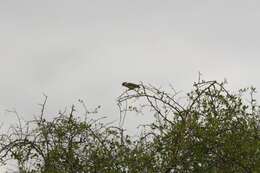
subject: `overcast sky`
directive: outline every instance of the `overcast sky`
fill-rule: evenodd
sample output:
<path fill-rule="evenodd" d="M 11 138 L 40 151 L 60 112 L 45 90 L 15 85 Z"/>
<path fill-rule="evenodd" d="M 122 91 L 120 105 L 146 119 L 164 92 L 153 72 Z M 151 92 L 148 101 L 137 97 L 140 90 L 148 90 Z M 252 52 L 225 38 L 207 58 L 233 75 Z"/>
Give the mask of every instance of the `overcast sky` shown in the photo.
<path fill-rule="evenodd" d="M 189 91 L 193 82 L 197 80 L 199 70 L 205 79 L 213 79 L 222 80 L 227 77 L 230 86 L 235 89 L 251 85 L 260 88 L 259 71 L 260 57 L 260 1 L 254 0 L 130 0 L 22 0 L 0 0 L 0 76 L 1 80 L 0 91 L 1 120 L 11 122 L 16 120 L 3 112 L 4 109 L 16 108 L 19 113 L 26 117 L 30 117 L 40 111 L 37 104 L 43 101 L 42 93 L 48 94 L 49 98 L 47 107 L 54 115 L 58 110 L 77 102 L 79 98 L 84 99 L 89 107 L 103 105 L 102 113 L 114 119 L 118 116 L 115 99 L 123 90 L 120 84 L 124 81 L 138 82 L 142 81 L 166 88 L 170 82 L 177 90 Z M 129 125 L 137 119 L 128 118 Z"/>

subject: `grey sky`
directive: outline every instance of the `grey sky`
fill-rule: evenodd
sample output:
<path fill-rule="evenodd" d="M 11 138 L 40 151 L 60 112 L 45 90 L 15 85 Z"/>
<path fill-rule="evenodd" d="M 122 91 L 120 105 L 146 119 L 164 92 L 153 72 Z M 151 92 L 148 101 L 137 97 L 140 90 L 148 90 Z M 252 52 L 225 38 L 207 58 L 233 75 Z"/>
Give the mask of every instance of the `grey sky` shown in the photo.
<path fill-rule="evenodd" d="M 15 108 L 25 116 L 29 117 L 38 111 L 37 103 L 42 101 L 41 93 L 46 93 L 49 97 L 48 108 L 53 114 L 58 110 L 77 102 L 78 97 L 84 99 L 90 107 L 100 104 L 104 107 L 102 111 L 112 118 L 118 117 L 115 99 L 123 90 L 121 86 L 121 81 L 142 81 L 165 87 L 170 83 L 177 89 L 187 91 L 197 78 L 198 71 L 201 71 L 206 79 L 215 79 L 220 80 L 227 78 L 233 88 L 245 87 L 252 84 L 260 88 L 259 74 L 260 36 L 260 1 L 254 0 L 184 0 L 180 1 L 174 0 L 91 0 L 22 0 L 0 0 L 0 76 L 1 80 L 0 91 L 0 104 L 3 109 Z M 14 119 L 2 113 L 2 119 L 14 122 Z M 127 119 L 130 124 L 139 119 L 135 117 Z"/>

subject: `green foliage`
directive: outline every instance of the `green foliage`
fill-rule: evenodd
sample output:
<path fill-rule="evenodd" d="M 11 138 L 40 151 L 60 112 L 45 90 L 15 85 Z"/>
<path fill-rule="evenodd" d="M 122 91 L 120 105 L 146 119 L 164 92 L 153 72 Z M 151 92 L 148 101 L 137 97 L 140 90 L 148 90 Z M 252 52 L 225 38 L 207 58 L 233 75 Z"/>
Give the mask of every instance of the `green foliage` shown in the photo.
<path fill-rule="evenodd" d="M 113 126 L 113 124 L 105 124 L 99 119 L 92 119 L 88 110 L 85 116 L 77 115 L 74 105 L 69 113 L 61 111 L 53 120 L 45 120 L 44 113 L 47 96 L 44 102 L 41 114 L 38 118 L 23 125 L 19 120 L 18 126 L 12 128 L 9 134 L 1 134 L 0 157 L 3 164 L 10 159 L 17 161 L 20 172 L 29 173 L 37 172 L 48 173 L 100 173 L 136 173 L 145 172 L 149 173 L 191 172 L 228 172 L 255 173 L 260 172 L 260 121 L 259 108 L 254 97 L 255 87 L 241 89 L 238 93 L 232 94 L 226 90 L 225 83 L 220 83 L 216 81 L 200 81 L 194 84 L 194 89 L 187 96 L 185 101 L 173 90 L 169 93 L 149 85 L 140 84 L 138 88 L 126 91 L 117 99 L 120 110 L 120 118 L 122 123 L 128 112 L 143 112 L 145 116 L 154 115 L 154 122 L 143 126 L 142 136 L 134 137 L 126 133 L 122 126 Z"/>

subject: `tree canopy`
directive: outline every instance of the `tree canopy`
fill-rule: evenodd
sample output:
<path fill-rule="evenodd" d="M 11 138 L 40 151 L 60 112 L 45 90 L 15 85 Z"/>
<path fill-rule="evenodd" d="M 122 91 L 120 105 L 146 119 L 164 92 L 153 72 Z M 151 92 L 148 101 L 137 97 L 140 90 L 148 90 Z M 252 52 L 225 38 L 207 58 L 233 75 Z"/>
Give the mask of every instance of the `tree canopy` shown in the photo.
<path fill-rule="evenodd" d="M 193 84 L 193 90 L 183 97 L 172 88 L 169 93 L 159 88 L 141 83 L 137 87 L 125 91 L 118 97 L 117 102 L 120 109 L 120 126 L 112 123 L 105 123 L 101 118 L 94 118 L 93 114 L 98 114 L 99 107 L 91 111 L 85 109 L 83 115 L 78 112 L 76 107 L 72 106 L 70 111 L 59 112 L 57 116 L 52 119 L 47 119 L 45 113 L 47 97 L 42 105 L 41 114 L 33 120 L 24 123 L 19 120 L 16 126 L 12 127 L 7 134 L 1 134 L 0 149 L 0 160 L 3 165 L 9 160 L 16 160 L 21 173 L 32 173 L 36 172 L 47 173 L 138 173 L 202 172 L 255 173 L 260 172 L 260 108 L 255 99 L 255 88 L 251 87 L 242 89 L 237 92 L 227 91 L 225 82 L 199 80 Z M 154 122 L 142 126 L 142 133 L 136 137 L 130 134 L 123 128 L 124 118 L 131 112 L 142 113 L 149 118 L 153 116 Z M 83 107 L 86 108 L 83 101 L 79 100 Z"/>

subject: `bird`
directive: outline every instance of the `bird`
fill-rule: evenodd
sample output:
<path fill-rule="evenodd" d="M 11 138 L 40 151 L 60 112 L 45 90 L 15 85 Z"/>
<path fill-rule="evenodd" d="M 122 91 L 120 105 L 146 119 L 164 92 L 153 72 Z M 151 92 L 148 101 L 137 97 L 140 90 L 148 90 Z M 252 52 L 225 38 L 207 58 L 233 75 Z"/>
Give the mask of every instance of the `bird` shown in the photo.
<path fill-rule="evenodd" d="M 139 88 L 141 87 L 137 84 L 132 83 L 128 82 L 124 82 L 123 81 L 122 86 L 126 87 L 130 90 L 133 90 Z"/>

